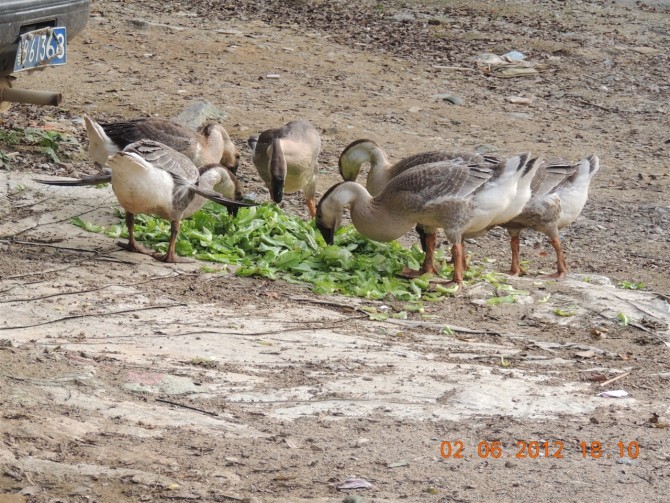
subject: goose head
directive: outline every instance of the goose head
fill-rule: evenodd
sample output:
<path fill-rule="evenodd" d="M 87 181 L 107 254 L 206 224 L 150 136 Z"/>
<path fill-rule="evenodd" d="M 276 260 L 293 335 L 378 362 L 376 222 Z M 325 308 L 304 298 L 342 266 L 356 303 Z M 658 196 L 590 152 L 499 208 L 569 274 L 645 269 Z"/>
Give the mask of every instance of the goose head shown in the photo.
<path fill-rule="evenodd" d="M 200 169 L 201 177 L 207 172 L 211 172 L 215 174 L 213 180 L 213 184 L 211 189 L 217 192 L 227 198 L 239 201 L 243 199 L 242 191 L 238 179 L 229 169 L 217 164 L 210 164 Z"/>
<path fill-rule="evenodd" d="M 323 195 L 317 206 L 315 220 L 316 226 L 329 246 L 334 243 L 334 236 L 337 229 L 341 226 L 343 211 L 346 206 L 349 202 L 348 198 L 344 197 L 347 185 L 354 183 L 345 181 L 334 185 Z"/>
<path fill-rule="evenodd" d="M 214 191 L 229 199 L 241 202 L 244 198 L 239 181 L 233 172 L 219 164 L 209 164 L 199 169 L 200 173 L 200 178 L 199 185 L 203 187 Z M 237 213 L 238 207 L 228 208 L 228 210 L 234 217 Z"/>
<path fill-rule="evenodd" d="M 349 144 L 342 152 L 339 158 L 338 165 L 340 174 L 345 181 L 356 181 L 360 171 L 361 165 L 365 163 L 372 163 L 373 159 L 372 151 L 381 151 L 379 145 L 372 140 L 366 139 L 359 139 Z"/>
<path fill-rule="evenodd" d="M 251 151 L 252 157 L 254 153 L 258 141 L 258 135 L 251 135 L 247 140 L 247 145 Z"/>
<path fill-rule="evenodd" d="M 201 133 L 205 139 L 218 147 L 212 147 L 212 150 L 216 150 L 221 151 L 219 163 L 235 174 L 239 166 L 240 154 L 224 127 L 219 124 L 213 123 L 205 125 L 201 130 Z"/>
<path fill-rule="evenodd" d="M 272 200 L 277 203 L 279 203 L 283 200 L 284 185 L 287 172 L 287 165 L 281 145 L 281 141 L 277 138 L 274 138 L 271 145 L 268 149 L 270 160 L 270 170 L 271 180 L 270 189 Z"/>

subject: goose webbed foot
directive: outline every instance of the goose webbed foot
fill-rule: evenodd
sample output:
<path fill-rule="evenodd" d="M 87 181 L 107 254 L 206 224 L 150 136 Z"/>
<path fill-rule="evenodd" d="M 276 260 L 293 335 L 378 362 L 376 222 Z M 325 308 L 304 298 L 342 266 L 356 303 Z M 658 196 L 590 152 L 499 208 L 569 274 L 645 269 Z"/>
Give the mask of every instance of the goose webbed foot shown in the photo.
<path fill-rule="evenodd" d="M 180 220 L 171 220 L 171 236 L 167 252 L 163 254 L 156 253 L 152 254 L 155 259 L 167 263 L 190 263 L 194 262 L 193 260 L 177 256 L 175 250 L 180 227 Z"/>
<path fill-rule="evenodd" d="M 436 285 L 440 285 L 443 289 L 447 289 L 451 291 L 452 295 L 457 295 L 461 293 L 463 289 L 462 281 L 459 281 L 455 279 L 450 280 L 446 279 L 435 278 L 430 280 L 430 291 L 436 291 Z"/>
<path fill-rule="evenodd" d="M 411 269 L 405 266 L 402 271 L 398 275 L 405 278 L 411 279 L 420 277 L 426 274 L 439 275 L 439 268 L 433 265 L 431 266 L 424 266 L 418 270 Z"/>
<path fill-rule="evenodd" d="M 527 274 L 526 270 L 519 266 L 516 267 L 512 266 L 508 272 L 508 275 L 512 276 L 517 277 L 525 276 Z"/>
<path fill-rule="evenodd" d="M 130 241 L 126 243 L 124 242 L 117 242 L 117 246 L 130 252 L 143 254 L 150 255 L 154 255 L 154 251 L 147 248 L 142 245 L 135 242 L 130 242 Z"/>
<path fill-rule="evenodd" d="M 174 253 L 168 253 L 163 254 L 157 253 L 152 253 L 152 257 L 157 260 L 162 262 L 169 263 L 192 263 L 196 261 L 179 256 Z"/>

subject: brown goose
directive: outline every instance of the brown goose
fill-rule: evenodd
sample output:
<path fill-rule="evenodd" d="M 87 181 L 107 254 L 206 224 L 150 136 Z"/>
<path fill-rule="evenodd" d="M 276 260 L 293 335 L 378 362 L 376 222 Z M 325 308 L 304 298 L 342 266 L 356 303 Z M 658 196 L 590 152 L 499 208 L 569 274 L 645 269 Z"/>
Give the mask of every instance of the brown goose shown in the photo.
<path fill-rule="evenodd" d="M 149 140 L 144 140 L 128 145 L 121 151 L 108 158 L 107 165 L 111 172 L 112 187 L 119 203 L 126 212 L 125 218 L 129 235 L 128 243 L 120 245 L 128 251 L 151 254 L 154 258 L 167 262 L 183 261 L 175 253 L 175 245 L 182 219 L 193 214 L 209 199 L 232 209 L 252 205 L 227 198 L 211 189 L 230 191 L 238 192 L 232 179 L 227 175 L 228 171 L 217 165 L 202 168 L 200 172 L 188 157 L 161 143 Z M 149 251 L 135 241 L 134 234 L 134 216 L 138 213 L 152 214 L 171 221 L 171 235 L 167 253 L 162 255 Z M 36 180 L 41 183 L 64 185 L 58 181 Z"/>
<path fill-rule="evenodd" d="M 378 195 L 389 181 L 399 174 L 415 166 L 427 163 L 460 159 L 466 162 L 474 162 L 483 161 L 485 157 L 473 152 L 465 152 L 441 150 L 424 152 L 407 157 L 394 164 L 390 163 L 383 148 L 373 140 L 365 139 L 359 139 L 349 144 L 342 152 L 338 161 L 339 172 L 345 181 L 356 181 L 363 163 L 369 163 L 370 167 L 366 182 L 366 188 L 372 196 Z M 422 249 L 426 252 L 426 234 L 421 226 L 417 225 L 416 230 L 419 235 Z"/>
<path fill-rule="evenodd" d="M 531 228 L 548 236 L 557 255 L 557 272 L 547 278 L 562 279 L 568 271 L 560 240 L 559 230 L 574 222 L 581 212 L 587 200 L 590 182 L 599 169 L 599 158 L 593 154 L 575 164 L 564 161 L 542 163 L 531 183 L 532 196 L 519 215 L 503 225 L 508 231 L 511 238 L 512 260 L 510 275 L 521 275 L 526 272 L 520 267 L 519 252 L 520 233 L 523 229 Z"/>
<path fill-rule="evenodd" d="M 102 166 L 107 162 L 108 157 L 120 151 L 131 143 L 146 139 L 156 141 L 164 144 L 187 156 L 198 167 L 209 164 L 218 163 L 236 173 L 239 163 L 240 155 L 225 129 L 220 124 L 208 124 L 195 131 L 179 123 L 170 120 L 159 118 L 147 118 L 102 124 L 98 123 L 87 115 L 83 115 L 89 140 L 89 154 L 93 160 Z"/>
<path fill-rule="evenodd" d="M 318 169 L 317 161 L 321 146 L 321 140 L 318 132 L 308 121 L 298 120 L 286 124 L 280 128 L 267 130 L 261 133 L 258 137 L 254 136 L 250 137 L 247 142 L 253 153 L 253 163 L 269 191 L 273 201 L 277 203 L 281 202 L 284 193 L 303 191 L 310 216 L 314 218 L 316 211 L 315 194 Z"/>
<path fill-rule="evenodd" d="M 373 197 L 365 188 L 354 182 L 342 182 L 333 186 L 324 194 L 317 208 L 316 223 L 327 243 L 333 244 L 334 232 L 340 225 L 344 208 L 350 206 L 351 219 L 357 230 L 366 237 L 378 241 L 389 241 L 401 237 L 415 224 L 421 224 L 426 231 L 426 255 L 421 268 L 417 271 L 403 271 L 403 275 L 413 277 L 436 272 L 434 261 L 435 231 L 439 228 L 443 229 L 449 241 L 453 242 L 454 270 L 452 281 L 461 287 L 463 279 L 462 236 L 480 232 L 488 228 L 516 197 L 517 187 L 520 178 L 534 175 L 534 163 L 529 161 L 530 153 L 513 157 L 504 163 L 487 161 L 469 163 L 461 159 L 431 163 L 416 166 L 392 178 L 377 196 Z"/>

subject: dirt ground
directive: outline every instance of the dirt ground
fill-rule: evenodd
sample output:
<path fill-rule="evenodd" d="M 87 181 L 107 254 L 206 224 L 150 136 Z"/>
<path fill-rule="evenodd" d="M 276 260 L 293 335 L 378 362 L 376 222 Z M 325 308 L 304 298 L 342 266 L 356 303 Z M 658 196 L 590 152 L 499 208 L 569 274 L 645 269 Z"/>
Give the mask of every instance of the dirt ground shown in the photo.
<path fill-rule="evenodd" d="M 63 92 L 61 109 L 15 106 L 0 118 L 3 131 L 35 127 L 66 132 L 77 139 L 58 164 L 34 147 L 0 144 L 9 161 L 0 170 L 0 502 L 218 501 L 277 502 L 405 501 L 414 502 L 666 502 L 670 486 L 670 204 L 667 196 L 670 185 L 670 11 L 663 5 L 595 1 L 361 2 L 320 1 L 93 0 L 89 28 L 70 44 L 66 66 L 20 76 L 14 86 Z M 393 161 L 426 149 L 478 148 L 503 155 L 524 152 L 575 160 L 595 152 L 602 162 L 582 216 L 562 234 L 570 273 L 564 282 L 547 282 L 536 276 L 554 268 L 554 254 L 544 237 L 528 232 L 521 240 L 530 275 L 509 282 L 530 294 L 514 304 L 487 306 L 488 283 L 468 285 L 461 296 L 431 304 L 404 320 L 372 321 L 358 309 L 364 305 L 399 312 L 402 303 L 317 295 L 301 285 L 202 272 L 200 264 L 167 265 L 120 250 L 111 238 L 86 232 L 68 222 L 75 215 L 103 225 L 118 221 L 110 188 L 46 188 L 31 181 L 35 175 L 76 176 L 96 170 L 86 156 L 81 113 L 104 119 L 175 115 L 196 100 L 207 100 L 227 114 L 224 125 L 243 154 L 239 174 L 246 191 L 267 197 L 244 142 L 248 135 L 299 117 L 308 119 L 322 132 L 320 194 L 338 180 L 337 158 L 347 143 L 364 136 L 379 141 Z M 506 233 L 496 230 L 468 245 L 472 263 L 500 272 L 510 266 Z M 481 53 L 503 54 L 521 50 L 538 72 L 526 77 L 504 78 L 476 62 Z M 283 209 L 307 217 L 301 195 L 290 195 Z M 625 398 L 603 398 L 599 392 L 624 389 Z M 639 291 L 620 287 L 622 282 L 645 284 Z"/>

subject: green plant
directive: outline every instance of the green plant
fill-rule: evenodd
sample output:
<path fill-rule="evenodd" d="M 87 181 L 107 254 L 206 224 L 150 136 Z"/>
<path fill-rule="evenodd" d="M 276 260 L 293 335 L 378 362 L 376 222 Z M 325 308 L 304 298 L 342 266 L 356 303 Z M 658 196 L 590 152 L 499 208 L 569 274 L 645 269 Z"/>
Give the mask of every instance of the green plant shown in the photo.
<path fill-rule="evenodd" d="M 373 299 L 382 299 L 389 296 L 404 301 L 439 300 L 454 294 L 454 289 L 431 283 L 426 276 L 409 280 L 396 276 L 405 266 L 418 269 L 424 255 L 416 245 L 408 249 L 396 242 L 380 243 L 366 239 L 352 227 L 342 228 L 336 233 L 336 246 L 327 246 L 313 223 L 285 214 L 274 204 L 241 209 L 235 219 L 222 207 L 211 202 L 191 218 L 183 221 L 176 247 L 178 255 L 238 266 L 235 272 L 238 276 L 257 276 L 297 283 L 308 283 L 316 293 L 327 294 L 336 293 Z M 135 226 L 135 237 L 161 251 L 165 251 L 169 240 L 170 230 L 169 221 L 138 214 Z M 112 237 L 125 236 L 126 230 L 122 223 L 104 229 L 94 224 L 75 218 L 74 224 L 93 232 L 104 231 Z M 482 279 L 482 269 L 474 266 L 466 272 L 465 279 L 469 282 Z M 444 263 L 441 277 L 451 277 L 452 267 Z M 423 307 L 411 305 L 406 309 L 420 311 Z M 443 255 L 439 249 L 435 256 L 439 262 Z"/>
<path fill-rule="evenodd" d="M 0 150 L 0 168 L 10 167 L 10 161 L 12 160 L 10 156 L 4 152 Z"/>
<path fill-rule="evenodd" d="M 35 128 L 26 128 L 24 132 L 26 140 L 32 144 L 40 146 L 45 154 L 54 162 L 61 163 L 60 159 L 57 153 L 61 150 L 61 144 L 77 144 L 76 139 L 56 131 L 47 130 Z"/>
<path fill-rule="evenodd" d="M 24 136 L 20 130 L 12 129 L 0 129 L 0 143 L 8 146 L 12 146 L 20 144 L 23 137 Z"/>
<path fill-rule="evenodd" d="M 624 289 L 635 290 L 645 289 L 645 284 L 642 282 L 636 282 L 625 280 L 618 283 L 617 282 L 617 287 Z"/>

